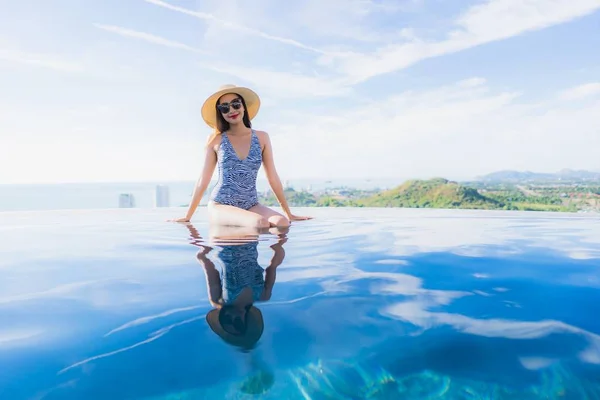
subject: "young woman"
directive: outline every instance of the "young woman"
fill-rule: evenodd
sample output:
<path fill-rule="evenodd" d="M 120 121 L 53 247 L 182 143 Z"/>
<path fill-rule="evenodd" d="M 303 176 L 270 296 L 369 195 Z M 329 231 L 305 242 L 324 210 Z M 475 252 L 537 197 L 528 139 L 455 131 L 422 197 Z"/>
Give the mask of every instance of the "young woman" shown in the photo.
<path fill-rule="evenodd" d="M 210 196 L 208 207 L 210 222 L 222 225 L 249 226 L 258 228 L 287 227 L 293 221 L 306 220 L 312 218 L 293 215 L 284 196 L 283 187 L 274 165 L 273 152 L 269 136 L 266 132 L 253 130 L 250 122 L 257 114 L 260 107 L 260 98 L 255 92 L 247 88 L 233 85 L 225 85 L 206 99 L 202 107 L 202 117 L 207 124 L 215 130 L 208 140 L 205 152 L 204 168 L 198 181 L 186 216 L 175 220 L 177 222 L 189 222 L 210 182 L 215 168 L 218 164 L 218 181 Z M 256 186 L 257 174 L 261 165 L 263 166 L 270 186 L 284 212 L 285 216 L 259 203 Z"/>

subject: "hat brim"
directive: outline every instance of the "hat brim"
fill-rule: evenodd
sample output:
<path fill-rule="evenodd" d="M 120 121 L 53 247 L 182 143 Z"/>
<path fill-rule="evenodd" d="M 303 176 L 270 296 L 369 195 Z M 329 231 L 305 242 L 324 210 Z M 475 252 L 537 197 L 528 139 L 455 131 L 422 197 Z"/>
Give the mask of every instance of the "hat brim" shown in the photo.
<path fill-rule="evenodd" d="M 264 322 L 261 311 L 253 306 L 248 311 L 246 316 L 247 322 L 247 329 L 244 335 L 233 335 L 225 331 L 219 322 L 219 313 L 221 309 L 214 309 L 207 313 L 206 318 L 208 324 L 213 331 L 226 342 L 237 347 L 248 349 L 252 348 L 261 337 L 264 329 Z"/>
<path fill-rule="evenodd" d="M 260 99 L 256 92 L 246 87 L 235 86 L 221 89 L 214 93 L 205 100 L 201 109 L 202 119 L 212 128 L 216 128 L 217 117 L 216 104 L 219 98 L 223 95 L 233 93 L 237 94 L 243 98 L 247 109 L 246 111 L 250 120 L 252 120 L 257 114 L 260 108 Z"/>

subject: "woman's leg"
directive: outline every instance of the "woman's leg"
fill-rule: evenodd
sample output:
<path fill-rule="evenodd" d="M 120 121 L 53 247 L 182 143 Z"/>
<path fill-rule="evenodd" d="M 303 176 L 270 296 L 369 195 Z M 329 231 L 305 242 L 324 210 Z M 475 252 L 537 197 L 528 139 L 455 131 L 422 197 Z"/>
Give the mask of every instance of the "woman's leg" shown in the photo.
<path fill-rule="evenodd" d="M 231 226 L 239 226 L 256 228 L 260 229 L 269 228 L 270 226 L 269 221 L 257 213 L 247 210 L 238 207 L 210 202 L 208 206 L 209 215 L 211 223 L 220 225 Z"/>
<path fill-rule="evenodd" d="M 259 214 L 263 217 L 267 219 L 271 227 L 276 227 L 285 228 L 290 226 L 290 222 L 286 217 L 279 213 L 267 207 L 260 204 L 254 206 L 248 210 Z"/>
<path fill-rule="evenodd" d="M 211 223 L 222 225 L 235 226 L 246 226 L 256 228 L 283 227 L 289 227 L 289 221 L 284 216 L 269 208 L 258 204 L 247 210 L 242 209 L 237 207 L 210 202 L 208 207 Z"/>

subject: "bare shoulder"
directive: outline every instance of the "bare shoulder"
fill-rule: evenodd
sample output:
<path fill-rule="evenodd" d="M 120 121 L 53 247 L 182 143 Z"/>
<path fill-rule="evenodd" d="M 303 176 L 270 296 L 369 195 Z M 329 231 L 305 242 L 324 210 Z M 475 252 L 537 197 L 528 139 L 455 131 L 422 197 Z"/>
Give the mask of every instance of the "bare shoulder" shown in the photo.
<path fill-rule="evenodd" d="M 257 136 L 261 145 L 263 148 L 267 145 L 270 144 L 270 138 L 268 133 L 264 131 L 259 130 L 255 130 Z"/>
<path fill-rule="evenodd" d="M 256 133 L 260 140 L 261 139 L 268 139 L 269 137 L 268 133 L 265 131 L 259 130 L 255 130 Z"/>
<path fill-rule="evenodd" d="M 213 137 L 209 137 L 206 144 L 206 148 L 209 149 L 209 148 L 215 150 L 213 151 L 217 151 L 219 146 L 220 146 L 222 138 L 222 135 L 218 134 L 219 135 L 214 135 Z"/>

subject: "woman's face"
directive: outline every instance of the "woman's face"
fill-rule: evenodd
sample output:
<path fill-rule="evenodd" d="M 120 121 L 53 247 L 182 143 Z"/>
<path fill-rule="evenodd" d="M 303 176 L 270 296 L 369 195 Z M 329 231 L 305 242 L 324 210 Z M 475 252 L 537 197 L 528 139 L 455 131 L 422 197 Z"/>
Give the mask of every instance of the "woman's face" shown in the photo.
<path fill-rule="evenodd" d="M 234 94 L 225 94 L 219 99 L 217 107 L 219 111 L 226 121 L 230 124 L 234 124 L 242 122 L 243 117 L 245 111 L 241 99 L 238 95 Z"/>

